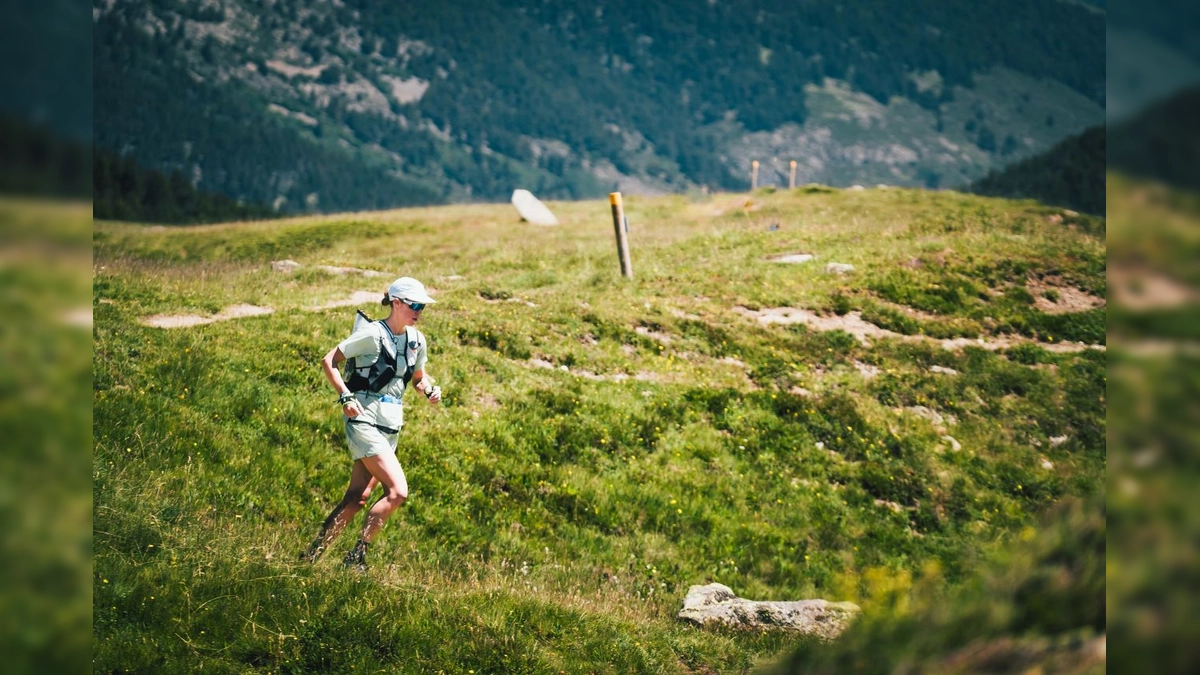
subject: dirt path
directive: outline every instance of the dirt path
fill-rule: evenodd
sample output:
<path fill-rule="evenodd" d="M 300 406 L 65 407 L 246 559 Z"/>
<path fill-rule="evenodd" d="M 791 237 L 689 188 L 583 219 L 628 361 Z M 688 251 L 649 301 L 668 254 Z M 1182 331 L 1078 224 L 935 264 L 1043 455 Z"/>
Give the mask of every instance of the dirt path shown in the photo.
<path fill-rule="evenodd" d="M 910 342 L 929 341 L 939 342 L 944 349 L 953 350 L 971 346 L 994 351 L 1009 348 L 1019 344 L 1032 343 L 1052 352 L 1079 352 L 1088 349 L 1106 350 L 1104 346 L 1072 342 L 1053 343 L 1036 341 L 1027 337 L 1006 335 L 983 338 L 967 338 L 939 339 L 918 335 L 905 335 L 882 328 L 864 320 L 859 312 L 850 312 L 842 316 L 834 315 L 826 316 L 801 308 L 783 307 L 754 310 L 735 305 L 734 311 L 755 320 L 764 325 L 779 324 L 804 324 L 820 331 L 841 330 L 855 336 L 863 345 L 870 346 L 869 338 L 887 338 Z"/>
<path fill-rule="evenodd" d="M 273 313 L 275 309 L 271 307 L 241 304 L 228 307 L 213 315 L 182 314 L 178 315 L 161 314 L 145 317 L 138 321 L 143 325 L 165 329 L 186 328 L 246 317 L 261 316 Z M 341 307 L 356 306 L 367 304 L 377 304 L 381 294 L 376 291 L 356 291 L 344 299 L 334 300 L 320 305 L 301 308 L 305 311 L 312 312 Z"/>

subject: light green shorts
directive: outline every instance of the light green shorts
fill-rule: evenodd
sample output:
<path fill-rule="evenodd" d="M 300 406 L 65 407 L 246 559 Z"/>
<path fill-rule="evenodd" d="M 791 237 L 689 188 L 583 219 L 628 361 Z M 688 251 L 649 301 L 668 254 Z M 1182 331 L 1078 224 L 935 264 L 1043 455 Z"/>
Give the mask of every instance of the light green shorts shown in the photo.
<path fill-rule="evenodd" d="M 396 452 L 398 440 L 399 430 L 403 425 L 403 407 L 400 399 L 392 396 L 358 392 L 357 399 L 363 409 L 362 413 L 354 418 L 345 418 L 346 436 L 351 457 L 356 460 L 367 457 Z"/>
<path fill-rule="evenodd" d="M 397 448 L 399 433 L 387 433 L 368 423 L 356 422 L 347 419 L 345 426 L 348 446 L 351 457 L 355 460 L 387 453 L 394 454 Z"/>

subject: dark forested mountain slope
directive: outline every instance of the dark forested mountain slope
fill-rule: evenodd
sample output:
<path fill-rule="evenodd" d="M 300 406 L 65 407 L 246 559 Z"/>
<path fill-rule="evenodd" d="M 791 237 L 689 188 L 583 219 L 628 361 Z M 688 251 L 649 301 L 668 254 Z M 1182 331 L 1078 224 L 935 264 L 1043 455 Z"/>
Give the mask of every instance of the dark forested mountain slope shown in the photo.
<path fill-rule="evenodd" d="M 762 183 L 786 182 L 787 161 L 797 159 L 799 182 L 947 185 L 969 181 L 1103 120 L 1104 99 L 1104 14 L 1091 6 L 1042 0 L 1014 0 L 1003 5 L 865 0 L 840 3 L 664 0 L 656 3 L 481 0 L 428 3 L 292 0 L 105 0 L 94 3 L 95 137 L 100 145 L 185 176 L 201 187 L 286 208 L 325 210 L 447 201 L 504 199 L 518 185 L 555 199 L 596 196 L 614 188 L 636 193 L 746 187 L 750 159 L 763 161 Z"/>
<path fill-rule="evenodd" d="M 980 194 L 1017 198 L 1032 198 L 1050 204 L 1067 207 L 1102 216 L 1105 212 L 1106 131 L 1104 126 L 1095 126 L 1081 134 L 1068 137 L 1045 153 L 1022 160 L 1000 171 L 994 171 L 969 186 L 967 190 Z"/>

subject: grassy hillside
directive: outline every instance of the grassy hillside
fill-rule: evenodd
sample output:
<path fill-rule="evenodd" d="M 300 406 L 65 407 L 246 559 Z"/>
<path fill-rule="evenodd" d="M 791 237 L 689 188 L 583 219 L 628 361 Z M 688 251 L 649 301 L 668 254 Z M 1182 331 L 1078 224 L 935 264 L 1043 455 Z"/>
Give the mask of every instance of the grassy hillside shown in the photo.
<path fill-rule="evenodd" d="M 1058 673 L 1104 673 L 1106 664 L 1106 509 L 1102 495 L 1085 502 L 1069 502 L 1053 510 L 1044 521 L 1023 529 L 1010 551 L 994 555 L 967 581 L 949 591 L 934 584 L 921 584 L 910 602 L 899 603 L 892 610 L 864 618 L 836 643 L 806 643 L 778 665 L 777 673 L 890 673 L 894 672 L 983 673 L 1053 672 Z"/>
<path fill-rule="evenodd" d="M 88 203 L 61 204 L 0 195 L 0 318 L 0 360 L 9 365 L 0 375 L 0 432 L 8 450 L 0 454 L 0 517 L 6 525 L 0 533 L 0 555 L 8 581 L 0 591 L 0 649 L 5 655 L 5 672 L 17 675 L 41 672 L 79 672 L 87 669 L 91 657 L 92 511 L 88 492 L 92 418 L 90 294 L 91 209 Z"/>
<path fill-rule="evenodd" d="M 543 229 L 520 223 L 509 206 L 458 206 L 167 230 L 98 222 L 94 238 L 94 662 L 96 670 L 508 672 L 741 672 L 796 648 L 795 637 L 699 631 L 674 620 L 689 585 L 714 580 L 756 600 L 813 597 L 859 602 L 870 619 L 921 589 L 952 589 L 962 584 L 985 549 L 1004 548 L 1057 501 L 1101 493 L 1105 467 L 1105 353 L 1075 343 L 1104 341 L 1104 221 L 1039 206 L 950 193 L 808 189 L 628 200 L 635 280 L 620 280 L 606 202 L 553 203 L 563 226 Z M 366 576 L 345 572 L 334 555 L 310 568 L 293 561 L 344 487 L 348 466 L 339 416 L 317 359 L 348 332 L 354 308 L 310 310 L 360 291 L 380 291 L 387 280 L 321 272 L 316 265 L 350 266 L 421 277 L 440 300 L 421 320 L 447 400 L 440 410 L 411 402 L 400 452 L 412 493 L 373 547 L 375 566 Z M 213 314 L 239 302 L 274 308 L 272 314 L 171 331 L 138 322 L 151 314 Z M 784 307 L 815 310 L 847 331 L 760 321 Z M 807 265 L 777 264 L 765 258 L 786 253 L 816 253 Z M 291 274 L 272 271 L 269 263 L 286 257 L 305 265 Z M 847 276 L 823 271 L 829 261 L 855 265 Z M 872 335 L 862 319 L 892 332 Z"/>

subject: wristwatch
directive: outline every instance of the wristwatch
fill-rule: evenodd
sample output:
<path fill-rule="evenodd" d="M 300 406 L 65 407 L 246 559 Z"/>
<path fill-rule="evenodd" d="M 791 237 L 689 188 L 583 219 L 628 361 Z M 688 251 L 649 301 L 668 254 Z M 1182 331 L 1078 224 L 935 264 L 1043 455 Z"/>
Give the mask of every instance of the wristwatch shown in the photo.
<path fill-rule="evenodd" d="M 339 395 L 338 399 L 338 403 L 344 406 L 351 401 L 355 400 L 355 396 L 354 393 L 348 391 Z"/>

